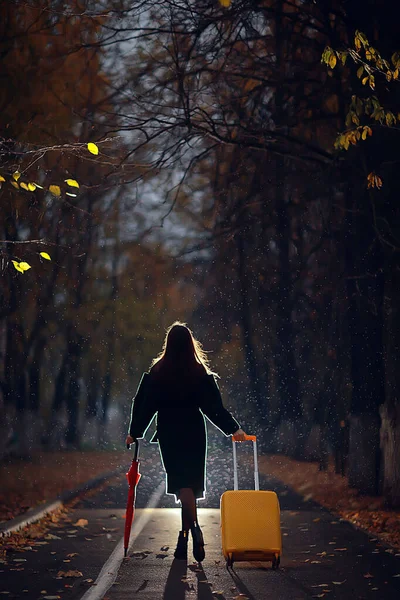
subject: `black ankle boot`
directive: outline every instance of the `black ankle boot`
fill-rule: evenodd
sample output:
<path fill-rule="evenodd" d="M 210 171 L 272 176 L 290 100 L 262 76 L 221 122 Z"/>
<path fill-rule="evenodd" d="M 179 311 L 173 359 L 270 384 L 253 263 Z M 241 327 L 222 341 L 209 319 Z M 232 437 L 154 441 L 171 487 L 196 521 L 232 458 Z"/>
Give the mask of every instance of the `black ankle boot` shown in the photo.
<path fill-rule="evenodd" d="M 182 530 L 179 533 L 177 544 L 174 554 L 174 558 L 181 560 L 187 560 L 188 535 L 187 531 Z"/>
<path fill-rule="evenodd" d="M 191 529 L 192 536 L 193 542 L 193 556 L 197 562 L 201 562 L 205 559 L 204 541 L 202 532 L 199 526 L 196 523 Z"/>

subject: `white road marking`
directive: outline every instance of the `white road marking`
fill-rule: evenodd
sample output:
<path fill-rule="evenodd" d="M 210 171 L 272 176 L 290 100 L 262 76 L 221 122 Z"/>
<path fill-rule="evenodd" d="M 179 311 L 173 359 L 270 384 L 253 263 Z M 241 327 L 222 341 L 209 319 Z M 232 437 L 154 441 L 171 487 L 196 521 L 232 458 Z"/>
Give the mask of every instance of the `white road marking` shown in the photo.
<path fill-rule="evenodd" d="M 110 556 L 104 564 L 93 586 L 86 591 L 80 600 L 101 600 L 117 578 L 118 572 L 124 558 L 124 539 L 122 538 L 118 543 Z M 158 504 L 162 495 L 165 490 L 165 481 L 162 481 L 152 494 L 146 507 L 141 512 L 140 517 L 134 520 L 131 532 L 128 552 L 139 535 L 151 517 L 153 510 Z"/>

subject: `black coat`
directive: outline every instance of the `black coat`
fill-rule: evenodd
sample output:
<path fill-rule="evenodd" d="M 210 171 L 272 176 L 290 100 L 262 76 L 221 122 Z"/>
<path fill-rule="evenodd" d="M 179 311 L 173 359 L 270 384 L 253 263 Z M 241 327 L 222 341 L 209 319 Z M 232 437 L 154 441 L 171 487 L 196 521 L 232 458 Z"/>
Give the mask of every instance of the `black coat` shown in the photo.
<path fill-rule="evenodd" d="M 179 378 L 163 384 L 150 372 L 143 375 L 136 394 L 133 400 L 129 433 L 135 439 L 143 438 L 155 415 L 157 415 L 157 430 L 151 441 L 158 441 L 163 465 L 167 475 L 167 494 L 178 494 L 179 488 L 188 487 L 193 488 L 196 498 L 204 497 L 205 485 L 205 470 L 207 446 L 205 416 L 227 436 L 235 432 L 240 426 L 230 413 L 224 408 L 219 388 L 213 375 L 205 374 L 195 379 Z"/>

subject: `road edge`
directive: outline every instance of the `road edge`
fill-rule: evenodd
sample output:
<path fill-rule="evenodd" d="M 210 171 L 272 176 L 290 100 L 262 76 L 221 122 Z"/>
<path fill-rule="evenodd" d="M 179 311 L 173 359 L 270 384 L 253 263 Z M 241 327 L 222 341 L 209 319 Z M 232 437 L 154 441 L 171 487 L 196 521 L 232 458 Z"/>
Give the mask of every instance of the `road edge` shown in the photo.
<path fill-rule="evenodd" d="M 15 518 L 0 524 L 0 537 L 6 537 L 18 531 L 24 527 L 33 523 L 39 520 L 48 514 L 58 509 L 62 508 L 69 502 L 82 493 L 86 492 L 100 485 L 108 479 L 125 471 L 130 467 L 126 465 L 115 470 L 104 473 L 87 481 L 74 489 L 63 492 L 56 498 L 39 505 L 31 509 L 19 516 Z"/>

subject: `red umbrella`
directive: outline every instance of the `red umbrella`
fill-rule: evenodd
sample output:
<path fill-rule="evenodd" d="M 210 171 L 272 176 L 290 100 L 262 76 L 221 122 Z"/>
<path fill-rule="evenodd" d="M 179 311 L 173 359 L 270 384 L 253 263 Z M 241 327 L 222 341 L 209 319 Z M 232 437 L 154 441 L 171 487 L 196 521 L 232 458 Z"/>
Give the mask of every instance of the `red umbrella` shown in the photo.
<path fill-rule="evenodd" d="M 130 532 L 134 514 L 135 494 L 136 488 L 141 476 L 139 472 L 139 462 L 138 457 L 139 443 L 136 439 L 135 444 L 135 452 L 130 469 L 126 474 L 129 487 L 127 503 L 124 537 L 124 556 L 126 557 L 129 545 Z"/>

